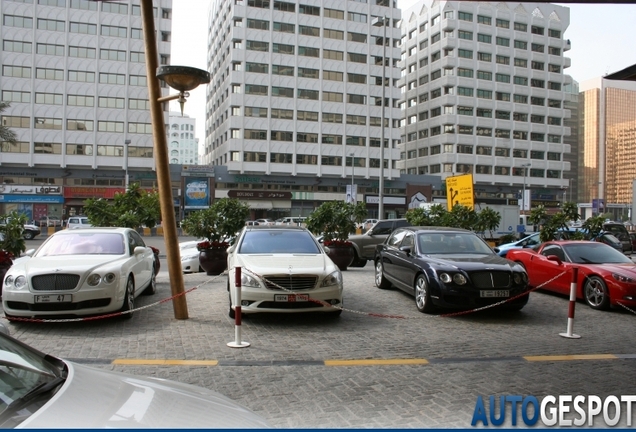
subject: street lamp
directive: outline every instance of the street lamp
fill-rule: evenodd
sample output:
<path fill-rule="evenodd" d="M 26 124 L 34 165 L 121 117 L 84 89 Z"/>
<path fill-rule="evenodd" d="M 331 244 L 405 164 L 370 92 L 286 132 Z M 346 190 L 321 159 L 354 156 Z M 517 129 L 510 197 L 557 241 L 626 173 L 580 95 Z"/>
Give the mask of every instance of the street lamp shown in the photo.
<path fill-rule="evenodd" d="M 125 177 L 125 191 L 127 191 L 129 186 L 129 182 L 128 161 L 128 146 L 131 142 L 131 140 L 125 140 L 124 143 L 124 157 Z"/>
<path fill-rule="evenodd" d="M 188 315 L 178 241 L 178 236 L 173 205 L 172 188 L 170 177 L 167 143 L 164 115 L 161 103 L 177 99 L 182 107 L 188 94 L 186 92 L 210 81 L 210 74 L 206 71 L 193 68 L 174 66 L 166 66 L 158 67 L 158 57 L 152 0 L 140 0 L 140 4 L 145 50 L 146 71 L 149 94 L 149 101 L 155 149 L 156 170 L 162 220 L 166 245 L 166 253 L 171 290 L 173 297 L 173 311 L 176 319 L 187 319 Z M 169 85 L 179 91 L 178 95 L 162 97 L 159 79 L 163 80 Z"/>
<path fill-rule="evenodd" d="M 524 170 L 524 180 L 523 184 L 522 203 L 522 213 L 525 214 L 526 206 L 526 200 L 525 202 L 526 194 L 526 184 L 527 168 L 531 166 L 530 162 L 525 164 L 520 165 Z M 529 196 L 528 203 L 529 204 L 530 204 L 530 197 Z M 530 205 L 529 206 L 528 204 L 528 209 L 530 209 Z"/>
<path fill-rule="evenodd" d="M 351 195 L 352 203 L 355 203 L 356 201 L 355 195 L 354 192 L 354 166 L 355 168 L 354 157 L 355 153 L 350 153 L 351 160 L 352 166 L 351 186 Z"/>
<path fill-rule="evenodd" d="M 383 46 L 382 67 L 382 103 L 381 126 L 381 142 L 380 163 L 379 188 L 378 219 L 383 219 L 384 212 L 383 201 L 384 177 L 384 151 L 385 129 L 385 108 L 386 64 L 386 30 L 388 19 L 385 15 L 384 17 L 376 17 L 371 24 L 376 27 L 383 27 L 383 37 L 382 42 Z"/>

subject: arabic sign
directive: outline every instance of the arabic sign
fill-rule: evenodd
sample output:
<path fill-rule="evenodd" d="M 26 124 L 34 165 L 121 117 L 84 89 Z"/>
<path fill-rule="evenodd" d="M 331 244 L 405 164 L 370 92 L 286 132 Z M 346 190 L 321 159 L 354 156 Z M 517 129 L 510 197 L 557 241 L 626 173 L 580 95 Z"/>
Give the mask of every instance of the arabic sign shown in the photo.
<path fill-rule="evenodd" d="M 49 185 L 45 186 L 21 185 L 9 185 L 5 184 L 0 186 L 0 193 L 9 194 L 62 194 L 62 186 L 53 186 Z"/>
<path fill-rule="evenodd" d="M 0 202 L 3 203 L 64 203 L 64 198 L 60 195 L 36 195 L 20 194 L 16 195 L 4 194 L 0 194 Z"/>
<path fill-rule="evenodd" d="M 473 178 L 472 174 L 466 174 L 464 175 L 454 176 L 446 178 L 447 208 L 449 212 L 456 203 L 474 210 L 474 201 Z"/>
<path fill-rule="evenodd" d="M 264 191 L 242 190 L 228 190 L 228 196 L 232 198 L 247 199 L 280 199 L 280 200 L 292 198 L 292 193 L 284 191 Z"/>
<path fill-rule="evenodd" d="M 187 209 L 205 209 L 209 207 L 210 201 L 210 191 L 208 178 L 194 177 L 185 179 L 184 208 Z"/>

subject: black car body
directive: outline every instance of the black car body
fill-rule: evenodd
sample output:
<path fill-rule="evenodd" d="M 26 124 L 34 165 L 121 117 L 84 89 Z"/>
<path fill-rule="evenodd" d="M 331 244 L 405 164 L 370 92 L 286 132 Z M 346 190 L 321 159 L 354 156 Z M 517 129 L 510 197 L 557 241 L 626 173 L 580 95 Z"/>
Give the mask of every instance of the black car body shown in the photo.
<path fill-rule="evenodd" d="M 529 296 L 528 278 L 525 269 L 520 265 L 497 255 L 488 244 L 471 231 L 461 229 L 441 227 L 403 227 L 395 230 L 382 244 L 377 246 L 375 257 L 375 282 L 378 287 L 384 289 L 394 286 L 414 296 L 417 308 L 420 312 L 431 313 L 438 307 L 461 309 L 469 309 L 494 304 L 510 298 L 502 307 L 519 310 L 527 303 Z"/>
<path fill-rule="evenodd" d="M 608 222 L 603 224 L 603 230 L 607 231 L 613 235 L 621 242 L 622 246 L 622 251 L 626 254 L 633 254 L 634 251 L 631 238 L 629 232 L 624 224 L 616 222 Z"/>
<path fill-rule="evenodd" d="M 352 244 L 354 251 L 354 259 L 350 267 L 364 267 L 367 261 L 373 259 L 377 245 L 385 241 L 394 229 L 410 225 L 406 219 L 388 219 L 384 220 L 380 220 L 364 234 L 354 235 L 350 235 L 348 239 Z"/>

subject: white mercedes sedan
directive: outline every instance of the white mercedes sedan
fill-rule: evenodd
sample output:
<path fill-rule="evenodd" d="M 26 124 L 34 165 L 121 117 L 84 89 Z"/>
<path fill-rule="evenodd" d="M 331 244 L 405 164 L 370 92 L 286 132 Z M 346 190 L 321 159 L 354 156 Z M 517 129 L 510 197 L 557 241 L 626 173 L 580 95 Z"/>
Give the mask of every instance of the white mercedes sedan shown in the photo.
<path fill-rule="evenodd" d="M 244 228 L 235 244 L 228 249 L 228 289 L 230 301 L 229 316 L 234 319 L 238 293 L 235 283 L 235 274 L 237 266 L 241 268 L 240 304 L 242 313 L 276 312 L 281 313 L 306 312 L 323 312 L 337 316 L 342 312 L 343 298 L 343 285 L 341 273 L 312 234 L 305 228 L 293 226 L 250 226 Z"/>
<path fill-rule="evenodd" d="M 89 228 L 81 230 L 61 230 L 52 235 L 36 250 L 27 251 L 26 256 L 16 261 L 6 274 L 2 288 L 2 303 L 7 319 L 31 317 L 91 316 L 119 312 L 126 318 L 132 318 L 135 298 L 141 294 L 154 294 L 156 290 L 153 249 L 146 246 L 142 238 L 135 230 L 127 228 Z"/>

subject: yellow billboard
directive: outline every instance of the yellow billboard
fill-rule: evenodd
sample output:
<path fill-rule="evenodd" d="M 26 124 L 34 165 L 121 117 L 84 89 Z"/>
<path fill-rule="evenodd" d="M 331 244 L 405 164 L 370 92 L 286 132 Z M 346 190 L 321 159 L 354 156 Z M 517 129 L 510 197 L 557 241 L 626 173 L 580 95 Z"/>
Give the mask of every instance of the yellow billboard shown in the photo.
<path fill-rule="evenodd" d="M 463 174 L 465 175 L 454 176 L 446 178 L 447 208 L 450 211 L 455 204 L 460 204 L 471 209 L 474 209 L 474 199 L 473 178 L 472 174 Z"/>

